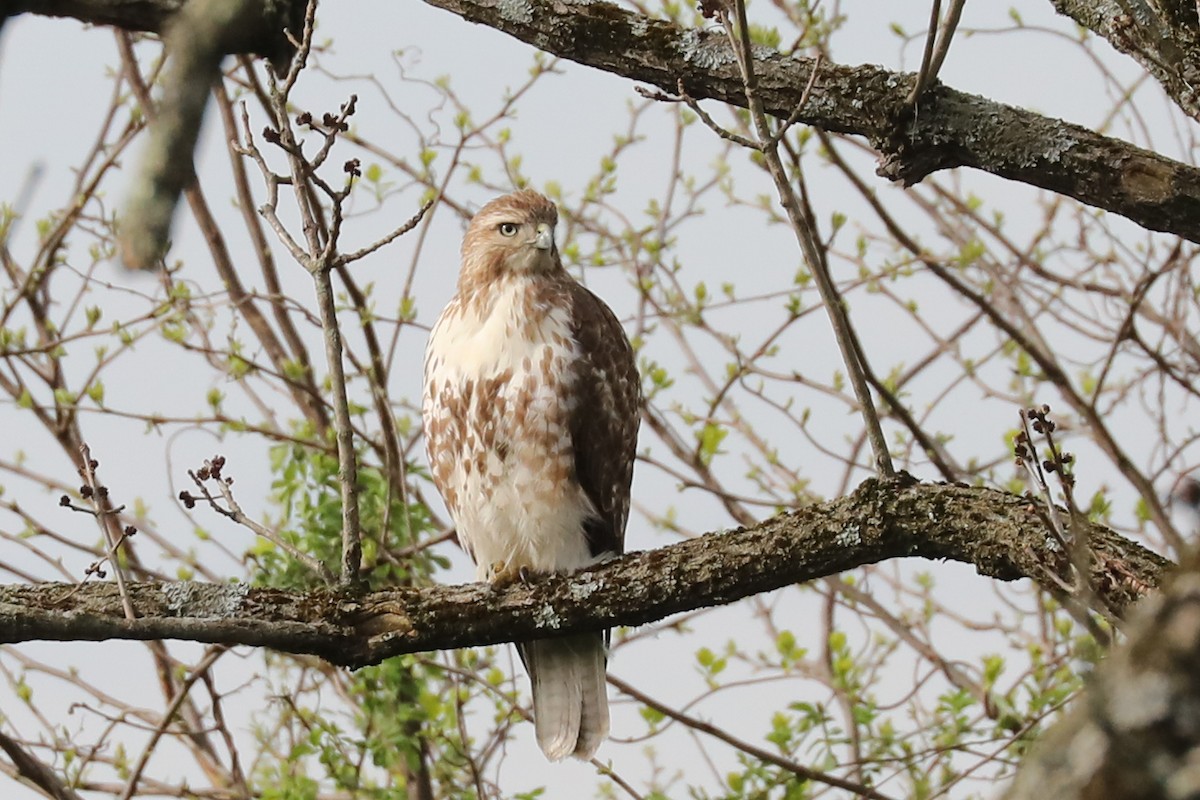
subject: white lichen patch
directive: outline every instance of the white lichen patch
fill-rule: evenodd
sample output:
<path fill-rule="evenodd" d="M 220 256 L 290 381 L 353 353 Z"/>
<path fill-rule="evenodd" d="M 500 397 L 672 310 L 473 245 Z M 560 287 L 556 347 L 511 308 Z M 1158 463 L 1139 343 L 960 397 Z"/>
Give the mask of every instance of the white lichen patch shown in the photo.
<path fill-rule="evenodd" d="M 835 538 L 835 542 L 838 546 L 850 548 L 860 546 L 862 541 L 861 532 L 858 526 L 844 528 Z"/>
<path fill-rule="evenodd" d="M 642 37 L 647 33 L 649 26 L 647 18 L 641 16 L 634 18 L 630 25 L 630 32 L 637 37 Z"/>
<path fill-rule="evenodd" d="M 557 628 L 562 624 L 562 620 L 560 616 L 551 605 L 545 604 L 538 609 L 534 614 L 534 618 L 539 624 L 553 628 Z"/>
<path fill-rule="evenodd" d="M 570 585 L 569 590 L 573 599 L 586 600 L 600 588 L 600 582 L 596 580 L 593 576 L 589 574 L 578 579 Z"/>
<path fill-rule="evenodd" d="M 1186 755 L 1182 766 L 1176 765 L 1169 775 L 1166 781 L 1166 789 L 1167 797 L 1180 799 L 1196 797 L 1200 790 L 1200 748 L 1192 748 Z"/>
<path fill-rule="evenodd" d="M 688 29 L 678 39 L 677 50 L 685 62 L 707 70 L 736 63 L 736 58 L 727 40 L 721 37 L 707 35 L 696 29 Z"/>
<path fill-rule="evenodd" d="M 711 70 L 730 65 L 735 65 L 737 61 L 734 51 L 728 39 L 721 35 L 714 35 L 698 29 L 688 29 L 681 34 L 676 41 L 675 48 L 685 62 L 704 70 Z M 762 45 L 751 45 L 751 55 L 755 61 L 762 61 L 780 55 L 778 51 Z"/>
<path fill-rule="evenodd" d="M 533 7 L 528 0 L 500 0 L 497 7 L 501 17 L 504 21 L 527 24 L 533 21 Z"/>
<path fill-rule="evenodd" d="M 173 614 L 197 618 L 225 618 L 235 615 L 242 607 L 250 587 L 246 584 L 215 585 L 186 581 L 163 584 L 160 588 L 167 609 Z"/>
<path fill-rule="evenodd" d="M 1105 759 L 1107 748 L 1107 738 L 1093 723 L 1086 723 L 1071 740 L 1066 753 L 1066 764 L 1076 783 L 1083 784 L 1100 769 Z"/>
<path fill-rule="evenodd" d="M 1171 688 L 1169 678 L 1157 672 L 1144 672 L 1129 677 L 1121 683 L 1120 688 L 1112 693 L 1112 697 L 1108 708 L 1110 720 L 1117 729 L 1125 731 L 1136 731 L 1150 726 L 1167 717 L 1171 710 Z"/>

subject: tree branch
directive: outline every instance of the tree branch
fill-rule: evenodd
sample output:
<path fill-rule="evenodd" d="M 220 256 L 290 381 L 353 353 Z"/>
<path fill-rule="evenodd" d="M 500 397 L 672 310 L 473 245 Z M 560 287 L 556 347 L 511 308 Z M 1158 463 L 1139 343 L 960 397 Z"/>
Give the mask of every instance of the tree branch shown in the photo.
<path fill-rule="evenodd" d="M 894 73 L 872 65 L 846 66 L 823 61 L 811 97 L 797 121 L 831 132 L 863 135 L 880 154 L 879 175 L 910 186 L 936 170 L 966 166 L 1061 194 L 1126 217 L 1149 230 L 1173 233 L 1200 243 L 1200 170 L 1082 127 L 938 85 L 923 93 L 917 114 L 906 101 L 915 79 L 911 73 Z M 744 106 L 746 101 L 736 60 L 724 33 L 689 29 L 627 11 L 605 2 L 572 2 L 568 0 L 527 0 L 515 5 L 507 0 L 425 0 L 472 22 L 482 23 L 557 56 L 676 92 L 681 79 L 690 96 Z M 810 78 L 814 60 L 757 48 L 754 68 L 759 80 L 758 92 L 767 113 L 786 120 L 793 112 Z"/>
<path fill-rule="evenodd" d="M 163 34 L 186 4 L 184 0 L 7 0 L 3 5 L 8 14 L 32 13 L 44 16 L 73 18 L 89 24 L 108 25 L 127 31 L 149 32 Z M 285 64 L 293 49 L 284 29 L 288 27 L 298 33 L 306 3 L 302 0 L 263 0 L 258 3 L 260 14 L 246 17 L 237 29 L 228 31 L 223 48 L 225 53 L 254 53 Z"/>
<path fill-rule="evenodd" d="M 1131 56 L 1151 75 L 1182 110 L 1193 119 L 1200 119 L 1200 70 L 1196 66 L 1200 61 L 1200 21 L 1195 0 L 1158 0 L 1152 4 L 1139 0 L 1050 0 L 1056 11 L 1107 40 L 1115 49 Z"/>
<path fill-rule="evenodd" d="M 1083 203 L 1121 215 L 1150 230 L 1171 233 L 1200 243 L 1200 169 L 1066 122 L 938 85 L 923 93 L 918 114 L 906 101 L 916 79 L 911 73 L 894 73 L 872 65 L 848 66 L 824 62 L 809 105 L 796 120 L 827 131 L 865 136 L 880 155 L 879 175 L 910 186 L 934 171 L 965 166 L 1074 198 Z M 734 55 L 723 33 L 685 28 L 618 8 L 610 3 L 555 0 L 425 0 L 472 22 L 485 24 L 549 53 L 674 92 L 682 79 L 690 96 L 744 106 L 746 102 Z M 14 10 L 67 17 L 134 30 L 159 30 L 181 4 L 176 0 L 150 0 L 128 3 L 105 0 L 17 1 Z M 758 48 L 755 63 L 765 112 L 785 120 L 795 110 L 815 61 Z M 1186 111 L 1196 104 L 1186 80 L 1174 94 Z M 1083 23 L 1111 37 L 1110 29 L 1088 16 Z M 1064 12 L 1091 4 L 1057 0 L 1056 5 Z M 289 0 L 293 14 L 306 3 Z"/>
<path fill-rule="evenodd" d="M 1200 729 L 1196 724 L 1196 709 L 1200 701 L 1200 683 L 1196 679 L 1195 665 L 1200 658 L 1200 576 L 1194 563 L 1171 579 L 1164 590 L 1138 609 L 1130 623 L 1130 640 L 1099 666 L 1087 690 L 1026 758 L 1006 796 L 1009 800 L 1028 798 L 1194 798 L 1200 790 L 1200 779 L 1194 765 L 1194 754 L 1200 743 Z"/>
<path fill-rule="evenodd" d="M 38 759 L 18 741 L 0 732 L 0 749 L 9 757 L 20 776 L 39 788 L 48 796 L 54 800 L 84 800 L 81 796 L 73 789 L 49 766 Z"/>
<path fill-rule="evenodd" d="M 570 576 L 550 576 L 500 591 L 483 584 L 398 589 L 355 597 L 323 589 L 303 593 L 233 584 L 177 583 L 133 583 L 127 587 L 139 619 L 125 619 L 116 587 L 112 583 L 13 585 L 0 587 L 0 643 L 46 640 L 73 641 L 179 639 L 231 645 L 243 644 L 319 656 L 335 664 L 358 667 L 403 653 L 498 643 L 619 625 L 635 626 L 695 608 L 729 603 L 745 597 L 897 557 L 947 559 L 973 564 L 981 574 L 1003 580 L 1070 576 L 1071 560 L 1048 532 L 1043 504 L 995 490 L 944 484 L 923 484 L 906 475 L 890 480 L 868 480 L 846 497 L 774 517 L 752 528 L 711 534 L 655 550 L 633 553 Z M 1091 524 L 1088 539 L 1092 547 L 1090 596 L 1118 615 L 1158 584 L 1169 562 L 1102 526 Z"/>
<path fill-rule="evenodd" d="M 872 65 L 848 66 L 825 62 L 807 108 L 796 120 L 827 131 L 865 136 L 880 155 L 879 175 L 910 186 L 935 171 L 966 166 L 1073 198 L 1091 206 L 1117 213 L 1150 230 L 1171 233 L 1200 243 L 1200 169 L 1070 123 L 938 85 L 923 93 L 918 114 L 906 101 L 916 79 L 911 73 L 894 73 Z M 627 11 L 604 1 L 541 0 L 425 0 L 472 22 L 482 23 L 557 56 L 676 92 L 681 79 L 690 96 L 744 106 L 746 102 L 734 56 L 723 33 L 692 29 Z M 135 30 L 159 31 L 182 4 L 177 0 L 118 2 L 111 0 L 17 0 L 13 9 Z M 755 63 L 765 112 L 785 120 L 792 114 L 809 80 L 815 60 L 758 48 Z M 1109 16 L 1082 14 L 1092 3 L 1055 0 L 1056 7 L 1113 40 Z M 1188 113 L 1197 104 L 1191 95 L 1191 74 L 1181 68 L 1178 80 L 1160 78 Z M 251 36 L 237 47 L 277 53 Z M 305 2 L 288 0 L 292 15 L 302 11 Z M 1172 50 L 1171 63 L 1182 63 Z"/>

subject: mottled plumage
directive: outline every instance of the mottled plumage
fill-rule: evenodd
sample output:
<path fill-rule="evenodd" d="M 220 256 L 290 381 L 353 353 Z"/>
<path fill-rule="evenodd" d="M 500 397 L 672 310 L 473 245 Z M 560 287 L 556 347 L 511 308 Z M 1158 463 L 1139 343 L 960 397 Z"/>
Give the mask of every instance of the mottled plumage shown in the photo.
<path fill-rule="evenodd" d="M 455 522 L 460 542 L 475 561 L 480 579 L 503 581 L 522 572 L 572 571 L 622 552 L 639 418 L 640 388 L 633 352 L 620 324 L 609 307 L 564 271 L 553 237 L 558 212 L 548 199 L 534 191 L 520 191 L 488 202 L 473 219 L 464 238 L 457 292 L 434 325 L 426 353 L 423 415 L 431 474 Z M 538 742 L 549 758 L 590 758 L 608 733 L 604 634 L 591 633 L 518 644 L 531 679 Z"/>

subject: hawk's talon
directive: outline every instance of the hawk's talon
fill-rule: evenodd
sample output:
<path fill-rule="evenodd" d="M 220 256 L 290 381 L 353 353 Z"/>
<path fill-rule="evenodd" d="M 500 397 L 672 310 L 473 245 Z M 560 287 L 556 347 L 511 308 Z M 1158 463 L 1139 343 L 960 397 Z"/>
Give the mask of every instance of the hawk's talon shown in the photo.
<path fill-rule="evenodd" d="M 515 567 L 509 562 L 499 560 L 492 563 L 488 569 L 487 581 L 492 587 L 497 589 L 506 587 L 522 577 L 522 571 L 526 568 L 522 567 Z"/>

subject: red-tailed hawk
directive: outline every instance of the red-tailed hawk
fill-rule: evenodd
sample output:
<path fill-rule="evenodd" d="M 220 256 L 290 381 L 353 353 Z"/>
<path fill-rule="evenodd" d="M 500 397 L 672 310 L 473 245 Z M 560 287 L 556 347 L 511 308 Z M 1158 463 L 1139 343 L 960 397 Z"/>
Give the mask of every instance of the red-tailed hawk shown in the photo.
<path fill-rule="evenodd" d="M 457 290 L 432 330 L 425 357 L 423 414 L 430 471 L 455 523 L 459 540 L 477 565 L 479 579 L 502 582 L 522 573 L 569 572 L 623 552 L 640 407 L 640 384 L 632 348 L 612 310 L 564 271 L 554 239 L 557 209 L 545 196 L 527 189 L 495 199 L 478 211 L 464 238 Z M 605 634 L 598 632 L 517 644 L 530 676 L 537 740 L 548 758 L 590 758 L 608 733 L 609 721 L 605 676 Z"/>

